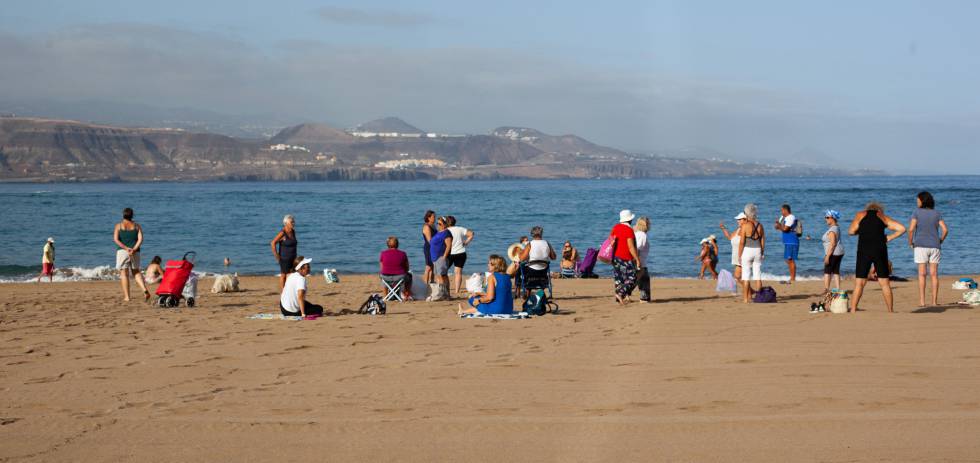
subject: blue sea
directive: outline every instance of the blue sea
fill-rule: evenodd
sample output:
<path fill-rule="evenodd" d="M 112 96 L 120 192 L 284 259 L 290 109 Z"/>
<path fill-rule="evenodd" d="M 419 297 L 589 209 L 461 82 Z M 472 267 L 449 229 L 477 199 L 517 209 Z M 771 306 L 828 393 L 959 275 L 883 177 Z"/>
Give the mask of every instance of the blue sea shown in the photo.
<path fill-rule="evenodd" d="M 721 268 L 729 267 L 731 248 L 717 226 L 722 219 L 732 228 L 735 216 L 747 202 L 756 202 L 770 238 L 764 271 L 776 278 L 787 275 L 780 240 L 772 227 L 782 203 L 790 203 L 812 239 L 801 242 L 800 275 L 817 278 L 822 268 L 823 211 L 831 207 L 844 213 L 843 229 L 868 200 L 884 202 L 887 213 L 906 223 L 914 209 L 917 191 L 931 190 L 952 232 L 944 250 L 941 273 L 958 275 L 980 273 L 980 248 L 974 238 L 980 226 L 980 176 L 944 177 L 774 178 L 723 178 L 631 180 L 563 180 L 235 183 L 0 184 L 0 238 L 5 246 L 0 258 L 0 281 L 22 281 L 37 273 L 45 238 L 56 237 L 57 251 L 58 280 L 111 279 L 115 250 L 111 233 L 124 207 L 132 207 L 146 234 L 142 257 L 144 267 L 154 255 L 173 260 L 187 251 L 197 251 L 199 271 L 224 273 L 223 258 L 232 259 L 231 270 L 241 274 L 274 275 L 279 270 L 269 247 L 285 213 L 296 216 L 300 254 L 314 258 L 314 269 L 335 268 L 342 273 L 377 272 L 377 258 L 389 235 L 398 236 L 415 269 L 423 268 L 421 225 L 424 210 L 433 209 L 440 215 L 455 215 L 461 225 L 473 230 L 476 236 L 469 249 L 468 271 L 482 271 L 488 254 L 501 253 L 534 225 L 544 226 L 545 236 L 556 248 L 566 239 L 581 250 L 599 246 L 617 220 L 620 209 L 628 208 L 652 219 L 649 267 L 655 276 L 696 277 L 700 239 L 712 234 L 719 236 Z M 891 255 L 897 275 L 913 276 L 912 254 L 904 237 L 891 245 Z M 853 267 L 856 240 L 846 236 L 845 272 Z M 599 263 L 600 273 L 609 269 Z"/>

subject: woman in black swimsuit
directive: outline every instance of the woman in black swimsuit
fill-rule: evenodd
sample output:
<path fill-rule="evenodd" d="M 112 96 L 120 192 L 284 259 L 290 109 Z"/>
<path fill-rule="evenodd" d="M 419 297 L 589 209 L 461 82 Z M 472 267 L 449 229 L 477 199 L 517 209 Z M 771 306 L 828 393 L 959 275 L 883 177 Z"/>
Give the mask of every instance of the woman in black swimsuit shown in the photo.
<path fill-rule="evenodd" d="M 294 227 L 295 221 L 293 215 L 286 215 L 283 219 L 283 227 L 272 241 L 271 246 L 273 254 L 278 262 L 280 267 L 280 292 L 284 286 L 288 274 L 293 271 L 294 260 L 297 255 L 297 241 Z"/>
<path fill-rule="evenodd" d="M 889 281 L 890 276 L 887 243 L 903 235 L 906 230 L 905 226 L 887 216 L 884 212 L 884 207 L 874 201 L 867 205 L 864 211 L 857 213 L 849 229 L 849 235 L 858 235 L 858 244 L 855 275 L 855 286 L 851 312 L 856 312 L 872 266 L 875 268 L 886 306 L 889 312 L 893 312 L 893 296 Z M 895 232 L 886 236 L 886 230 L 891 230 Z"/>

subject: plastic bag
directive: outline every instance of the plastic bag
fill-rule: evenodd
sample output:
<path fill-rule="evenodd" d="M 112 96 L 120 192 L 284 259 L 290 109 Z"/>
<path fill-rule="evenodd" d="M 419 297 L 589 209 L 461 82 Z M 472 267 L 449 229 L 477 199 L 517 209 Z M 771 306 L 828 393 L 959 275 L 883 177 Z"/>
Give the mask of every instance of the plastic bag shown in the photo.
<path fill-rule="evenodd" d="M 732 273 L 725 269 L 723 269 L 719 272 L 718 281 L 716 288 L 716 292 L 726 292 L 733 293 L 737 291 L 737 285 Z"/>
<path fill-rule="evenodd" d="M 411 293 L 413 298 L 417 300 L 423 300 L 427 298 L 430 290 L 429 285 L 425 283 L 421 277 L 416 278 L 414 274 L 413 275 L 411 289 Z"/>
<path fill-rule="evenodd" d="M 483 274 L 479 273 L 473 273 L 466 281 L 466 288 L 469 294 L 473 294 L 480 293 L 484 292 L 484 278 Z"/>
<path fill-rule="evenodd" d="M 339 283 L 339 276 L 336 269 L 324 269 L 324 276 L 326 283 L 330 284 L 335 283 Z"/>

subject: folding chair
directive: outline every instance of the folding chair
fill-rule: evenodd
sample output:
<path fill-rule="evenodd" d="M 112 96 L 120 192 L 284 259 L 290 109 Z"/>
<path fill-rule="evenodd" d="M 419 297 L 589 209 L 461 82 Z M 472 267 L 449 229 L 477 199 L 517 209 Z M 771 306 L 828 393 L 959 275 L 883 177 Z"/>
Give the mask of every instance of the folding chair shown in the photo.
<path fill-rule="evenodd" d="M 404 302 L 402 295 L 403 286 L 407 278 L 402 278 L 392 284 L 382 276 L 381 278 L 380 278 L 384 285 L 387 290 L 387 293 L 382 300 L 386 301 L 396 300 L 400 302 Z"/>
<path fill-rule="evenodd" d="M 553 294 L 549 261 L 530 261 L 521 264 L 519 272 L 520 276 L 519 288 L 521 293 L 521 297 L 526 299 L 530 290 L 544 289 L 549 299 L 553 299 Z M 536 270 L 529 267 L 532 264 L 540 264 L 545 266 L 544 270 Z"/>

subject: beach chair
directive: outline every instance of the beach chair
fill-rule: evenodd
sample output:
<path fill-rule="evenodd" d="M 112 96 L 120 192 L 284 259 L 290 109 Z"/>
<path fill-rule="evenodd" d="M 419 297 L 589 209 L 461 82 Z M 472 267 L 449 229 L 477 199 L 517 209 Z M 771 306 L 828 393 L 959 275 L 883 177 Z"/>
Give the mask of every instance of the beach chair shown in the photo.
<path fill-rule="evenodd" d="M 559 278 L 565 279 L 568 278 L 577 278 L 578 274 L 575 268 L 561 268 L 559 275 Z"/>
<path fill-rule="evenodd" d="M 553 294 L 550 267 L 550 261 L 538 260 L 540 261 L 529 261 L 520 265 L 518 283 L 521 296 L 526 299 L 531 291 L 541 289 L 546 291 L 548 299 L 553 299 Z M 533 264 L 541 264 L 546 267 L 542 270 L 537 270 L 530 267 Z"/>
<path fill-rule="evenodd" d="M 407 278 L 402 278 L 393 282 L 388 281 L 382 276 L 380 279 L 384 285 L 388 293 L 384 296 L 383 301 L 388 302 L 386 301 L 396 300 L 400 302 L 404 302 L 402 295 L 403 287 Z"/>

